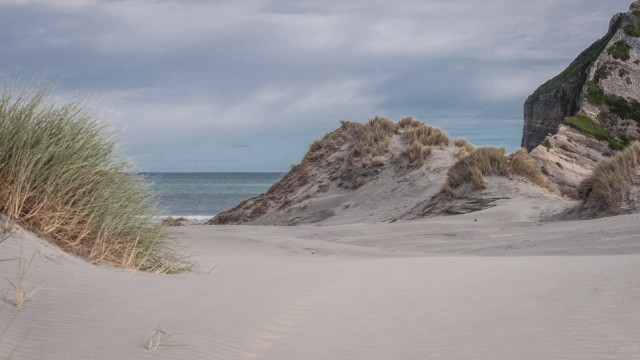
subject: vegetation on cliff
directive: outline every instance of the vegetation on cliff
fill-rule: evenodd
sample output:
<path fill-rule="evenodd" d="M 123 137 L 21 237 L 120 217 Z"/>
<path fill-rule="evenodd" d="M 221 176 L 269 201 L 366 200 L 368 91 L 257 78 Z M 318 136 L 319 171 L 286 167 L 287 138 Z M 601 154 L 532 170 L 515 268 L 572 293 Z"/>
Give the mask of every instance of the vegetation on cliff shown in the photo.
<path fill-rule="evenodd" d="M 610 46 L 607 51 L 614 59 L 618 59 L 624 61 L 630 60 L 630 54 L 631 46 L 624 40 L 619 40 Z"/>
<path fill-rule="evenodd" d="M 627 36 L 636 37 L 640 37 L 640 11 L 633 11 L 632 14 L 632 18 L 631 18 L 633 23 L 625 26 L 624 31 Z"/>
<path fill-rule="evenodd" d="M 188 265 L 183 262 L 167 247 L 164 226 L 150 221 L 157 213 L 154 198 L 144 180 L 128 171 L 128 164 L 117 161 L 116 144 L 112 135 L 84 106 L 76 102 L 60 105 L 49 102 L 44 92 L 18 94 L 6 89 L 0 99 L 0 211 L 13 221 L 73 253 L 93 262 L 106 262 L 126 268 L 155 272 L 172 272 L 186 269 Z"/>
<path fill-rule="evenodd" d="M 580 54 L 565 70 L 555 77 L 546 82 L 537 89 L 529 98 L 534 100 L 545 94 L 555 91 L 557 89 L 564 83 L 576 75 L 579 74 L 584 77 L 583 84 L 586 80 L 586 73 L 588 69 L 604 50 L 611 39 L 618 29 L 621 27 L 622 17 L 620 15 L 616 21 L 605 36 L 595 42 Z"/>
<path fill-rule="evenodd" d="M 628 143 L 626 139 L 620 141 L 616 139 L 602 126 L 584 114 L 577 114 L 576 116 L 565 118 L 565 124 L 566 124 L 585 133 L 589 134 L 600 140 L 608 141 L 610 149 L 617 150 L 623 150 Z"/>

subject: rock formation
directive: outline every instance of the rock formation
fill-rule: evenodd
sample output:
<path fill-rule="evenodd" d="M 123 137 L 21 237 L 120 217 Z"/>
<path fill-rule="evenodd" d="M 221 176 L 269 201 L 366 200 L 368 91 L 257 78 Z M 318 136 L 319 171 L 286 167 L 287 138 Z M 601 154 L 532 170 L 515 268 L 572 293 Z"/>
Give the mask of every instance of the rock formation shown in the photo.
<path fill-rule="evenodd" d="M 532 151 L 531 155 L 541 163 L 543 169 L 563 193 L 571 197 L 577 197 L 576 187 L 589 174 L 596 163 L 624 148 L 633 140 L 640 139 L 640 55 L 640 1 L 632 4 L 628 13 L 615 15 L 611 21 L 608 33 L 586 50 L 562 73 L 542 86 L 527 99 L 524 106 L 524 124 L 522 146 Z"/>
<path fill-rule="evenodd" d="M 616 15 L 612 20 L 607 34 L 584 51 L 560 74 L 542 85 L 531 95 L 527 99 L 524 105 L 524 121 L 523 136 L 521 146 L 530 151 L 542 142 L 547 135 L 556 133 L 565 117 L 573 115 L 578 111 L 582 90 L 587 80 L 590 69 L 596 60 L 616 33 L 620 27 L 620 16 Z"/>

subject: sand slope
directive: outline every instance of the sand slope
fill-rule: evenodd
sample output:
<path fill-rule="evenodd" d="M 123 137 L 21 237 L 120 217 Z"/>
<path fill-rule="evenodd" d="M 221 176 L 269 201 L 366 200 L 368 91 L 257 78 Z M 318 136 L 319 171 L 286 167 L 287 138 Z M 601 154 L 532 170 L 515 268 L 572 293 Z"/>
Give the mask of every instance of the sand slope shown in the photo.
<path fill-rule="evenodd" d="M 3 293 L 16 276 L 21 243 L 24 259 L 38 252 L 25 277 L 28 291 L 43 286 L 17 313 L 7 293 L 0 309 L 0 332 L 8 328 L 0 345 L 0 359 L 5 359 L 15 348 L 14 359 L 505 359 L 640 359 L 640 214 L 594 220 L 544 223 L 537 220 L 540 210 L 550 204 L 517 198 L 499 201 L 498 206 L 471 214 L 392 223 L 283 227 L 241 226 L 187 226 L 172 230 L 200 265 L 200 272 L 171 276 L 132 273 L 84 263 L 23 231 L 0 243 L 0 269 Z M 143 345 L 157 326 L 173 335 L 156 351 L 148 351 Z"/>

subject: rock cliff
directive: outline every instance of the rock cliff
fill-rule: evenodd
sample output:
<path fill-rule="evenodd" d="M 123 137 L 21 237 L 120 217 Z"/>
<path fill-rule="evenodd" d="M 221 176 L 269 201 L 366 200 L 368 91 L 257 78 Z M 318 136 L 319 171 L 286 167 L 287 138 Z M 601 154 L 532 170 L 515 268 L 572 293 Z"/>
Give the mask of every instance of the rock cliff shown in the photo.
<path fill-rule="evenodd" d="M 582 53 L 563 73 L 543 85 L 527 99 L 524 108 L 524 124 L 522 146 L 530 150 L 532 156 L 541 163 L 543 170 L 565 195 L 576 197 L 578 184 L 589 174 L 597 162 L 625 148 L 631 141 L 640 139 L 640 58 L 640 0 L 630 5 L 630 11 L 613 17 L 607 34 Z"/>
<path fill-rule="evenodd" d="M 560 74 L 542 85 L 532 94 L 528 97 L 524 105 L 524 121 L 523 136 L 521 146 L 530 151 L 542 142 L 548 134 L 552 134 L 556 132 L 566 116 L 574 115 L 578 110 L 582 90 L 587 80 L 589 72 L 594 62 L 605 48 L 619 29 L 621 24 L 621 17 L 619 13 L 611 21 L 608 33 L 585 50 Z"/>

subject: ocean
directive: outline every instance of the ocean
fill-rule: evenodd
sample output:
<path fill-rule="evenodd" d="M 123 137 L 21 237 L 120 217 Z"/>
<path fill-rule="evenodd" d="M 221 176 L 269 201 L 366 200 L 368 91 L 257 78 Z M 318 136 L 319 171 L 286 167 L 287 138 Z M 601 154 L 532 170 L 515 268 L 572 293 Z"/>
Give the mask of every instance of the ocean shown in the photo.
<path fill-rule="evenodd" d="M 244 200 L 255 196 L 268 190 L 270 186 L 282 177 L 285 173 L 140 173 L 152 183 L 152 188 L 159 196 L 160 205 L 166 215 L 174 217 L 185 217 L 200 222 L 205 222 L 218 213 L 231 208 Z"/>

